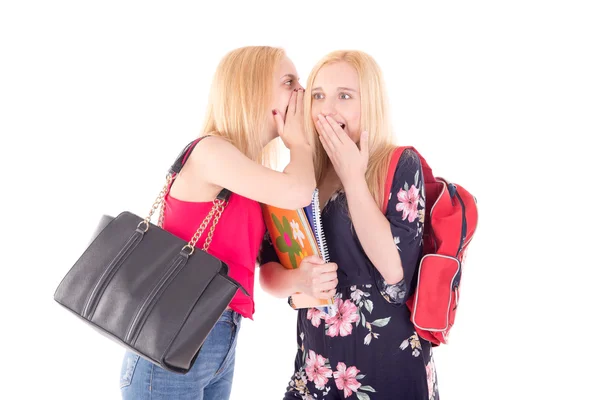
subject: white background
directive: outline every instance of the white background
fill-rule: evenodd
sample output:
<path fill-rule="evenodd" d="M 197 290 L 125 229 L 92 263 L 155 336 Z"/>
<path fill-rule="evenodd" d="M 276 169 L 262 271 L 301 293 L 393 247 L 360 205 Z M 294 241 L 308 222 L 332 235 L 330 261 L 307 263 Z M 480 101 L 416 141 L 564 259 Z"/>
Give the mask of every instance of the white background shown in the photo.
<path fill-rule="evenodd" d="M 428 160 L 435 173 L 468 187 L 479 199 L 480 223 L 465 266 L 461 304 L 450 344 L 435 350 L 441 397 L 445 400 L 482 399 L 598 398 L 598 332 L 597 183 L 591 176 L 598 173 L 597 148 L 591 145 L 600 132 L 600 16 L 596 1 L 471 1 L 390 3 L 367 1 L 286 2 L 282 1 L 213 2 L 51 1 L 3 1 L 0 10 L 0 161 L 2 169 L 0 264 L 1 399 L 117 399 L 122 349 L 81 323 L 52 301 L 54 290 L 83 249 L 101 214 L 128 210 L 145 215 L 161 187 L 165 171 L 182 146 L 199 134 L 211 78 L 218 61 L 228 50 L 245 45 L 282 45 L 296 64 L 303 84 L 314 62 L 331 50 L 350 48 L 365 50 L 379 62 L 386 77 L 398 143 L 415 145 Z M 280 399 L 291 375 L 295 350 L 295 312 L 261 291 L 257 283 L 255 322 L 243 321 L 232 399 Z"/>

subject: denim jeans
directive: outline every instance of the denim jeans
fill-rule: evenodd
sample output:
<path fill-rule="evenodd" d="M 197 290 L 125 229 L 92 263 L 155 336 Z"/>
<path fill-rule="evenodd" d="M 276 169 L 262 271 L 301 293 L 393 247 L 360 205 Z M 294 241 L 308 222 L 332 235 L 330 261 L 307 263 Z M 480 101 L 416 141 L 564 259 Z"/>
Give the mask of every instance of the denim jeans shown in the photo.
<path fill-rule="evenodd" d="M 160 400 L 165 399 L 192 400 L 228 400 L 230 395 L 234 371 L 236 342 L 241 320 L 241 315 L 228 309 L 223 314 L 205 341 L 196 361 L 189 372 L 183 375 L 167 371 L 130 352 L 126 352 L 122 365 L 120 382 L 122 398 L 126 400 Z"/>

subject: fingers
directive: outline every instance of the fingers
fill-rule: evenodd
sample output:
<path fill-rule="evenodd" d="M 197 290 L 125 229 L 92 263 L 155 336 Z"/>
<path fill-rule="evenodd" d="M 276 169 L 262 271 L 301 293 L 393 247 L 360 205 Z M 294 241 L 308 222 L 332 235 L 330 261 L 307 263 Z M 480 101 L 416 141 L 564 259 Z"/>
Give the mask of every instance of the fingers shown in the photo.
<path fill-rule="evenodd" d="M 336 289 L 332 289 L 327 291 L 321 292 L 316 297 L 319 299 L 326 300 L 330 299 L 334 297 L 336 293 Z"/>
<path fill-rule="evenodd" d="M 324 283 L 332 281 L 337 280 L 337 272 L 333 271 L 335 272 L 328 272 L 322 273 L 312 279 L 315 284 L 324 284 Z"/>
<path fill-rule="evenodd" d="M 301 265 L 304 263 L 309 263 L 314 265 L 308 266 L 310 267 L 313 275 L 315 276 L 330 272 L 336 272 L 338 268 L 337 263 L 325 263 L 323 260 L 316 256 L 308 256 L 301 261 Z"/>
<path fill-rule="evenodd" d="M 292 93 L 292 94 L 289 101 L 288 108 L 286 116 L 292 116 L 296 114 L 297 99 L 298 95 L 298 91 L 295 89 Z"/>
<path fill-rule="evenodd" d="M 322 135 L 319 135 L 319 139 L 329 159 L 333 162 L 334 159 L 333 158 L 332 151 L 329 144 L 326 141 Z"/>
<path fill-rule="evenodd" d="M 320 273 L 333 272 L 337 271 L 338 267 L 336 263 L 324 263 L 323 265 L 318 267 L 319 274 Z"/>
<path fill-rule="evenodd" d="M 319 135 L 319 139 L 323 146 L 329 158 L 332 159 L 333 149 L 333 144 L 332 144 L 329 136 L 325 133 L 325 129 L 320 119 L 318 120 L 317 121 L 317 128 Z"/>
<path fill-rule="evenodd" d="M 313 292 L 316 293 L 327 292 L 331 290 L 335 290 L 338 284 L 338 280 L 336 277 L 335 279 L 322 283 L 313 285 Z"/>
<path fill-rule="evenodd" d="M 313 264 L 318 264 L 320 265 L 325 264 L 325 261 L 320 258 L 319 256 L 315 255 L 310 255 L 312 256 L 308 256 L 302 259 L 302 262 L 305 262 Z"/>
<path fill-rule="evenodd" d="M 335 294 L 338 283 L 337 272 L 338 267 L 336 263 L 324 263 L 323 260 L 316 256 L 308 256 L 303 259 L 301 263 L 301 268 L 308 272 L 302 291 L 314 297 L 325 299 L 332 298 Z"/>
<path fill-rule="evenodd" d="M 324 117 L 328 123 L 338 139 L 339 139 L 341 143 L 345 143 L 350 138 L 335 119 L 329 116 Z"/>
<path fill-rule="evenodd" d="M 368 155 L 369 153 L 368 140 L 369 139 L 367 130 L 361 133 L 360 140 L 360 150 L 361 154 L 367 153 L 366 154 Z"/>
<path fill-rule="evenodd" d="M 360 134 L 360 155 L 367 159 L 368 161 L 369 157 L 369 133 L 366 131 Z"/>
<path fill-rule="evenodd" d="M 336 288 L 338 283 L 337 272 L 336 273 L 337 265 L 326 264 L 325 266 L 321 267 L 317 267 L 313 269 L 312 279 L 312 283 L 313 291 L 316 292 L 328 291 Z"/>
<path fill-rule="evenodd" d="M 272 110 L 272 111 L 275 121 L 278 135 L 282 137 L 284 130 L 284 121 L 282 116 L 281 113 L 276 110 Z"/>
<path fill-rule="evenodd" d="M 296 108 L 296 115 L 297 115 L 302 118 L 304 115 L 304 93 L 305 93 L 304 89 L 298 89 L 297 93 Z"/>
<path fill-rule="evenodd" d="M 318 117 L 318 120 L 321 124 L 321 128 L 323 132 L 322 136 L 328 139 L 330 145 L 333 149 L 338 145 L 343 144 L 337 134 L 334 130 L 330 121 L 331 120 L 335 122 L 331 117 L 327 117 L 327 118 L 320 114 Z M 339 126 L 337 127 L 342 129 Z"/>

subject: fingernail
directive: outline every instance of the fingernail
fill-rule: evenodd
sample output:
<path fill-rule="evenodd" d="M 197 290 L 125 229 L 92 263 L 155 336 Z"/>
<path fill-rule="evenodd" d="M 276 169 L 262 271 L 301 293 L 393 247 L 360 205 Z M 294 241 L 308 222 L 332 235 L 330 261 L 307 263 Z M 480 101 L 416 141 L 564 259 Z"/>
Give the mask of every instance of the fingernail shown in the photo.
<path fill-rule="evenodd" d="M 277 111 L 273 109 L 272 112 L 273 115 L 276 115 L 277 113 Z"/>

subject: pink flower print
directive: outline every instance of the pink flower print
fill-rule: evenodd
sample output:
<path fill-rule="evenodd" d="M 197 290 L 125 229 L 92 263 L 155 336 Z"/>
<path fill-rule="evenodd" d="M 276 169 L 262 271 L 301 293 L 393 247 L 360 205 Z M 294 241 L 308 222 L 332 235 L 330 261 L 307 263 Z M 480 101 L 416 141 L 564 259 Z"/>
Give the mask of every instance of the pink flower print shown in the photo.
<path fill-rule="evenodd" d="M 305 370 L 309 381 L 314 382 L 315 386 L 318 390 L 323 390 L 328 381 L 328 379 L 332 377 L 332 370 L 326 366 L 326 359 L 322 356 L 317 354 L 311 349 L 305 363 Z"/>
<path fill-rule="evenodd" d="M 284 233 L 283 235 L 285 242 L 285 243 L 289 248 L 292 244 L 291 239 L 288 233 Z"/>
<path fill-rule="evenodd" d="M 433 398 L 434 392 L 434 387 L 436 375 L 435 367 L 433 363 L 433 359 L 427 364 L 426 369 L 426 371 L 428 388 L 429 398 Z"/>
<path fill-rule="evenodd" d="M 323 319 L 325 319 L 325 313 L 317 308 L 313 308 L 308 311 L 307 315 L 307 319 L 310 319 L 313 326 L 317 328 L 320 326 L 322 318 Z"/>
<path fill-rule="evenodd" d="M 408 191 L 401 189 L 397 195 L 399 202 L 396 206 L 396 210 L 399 212 L 402 211 L 403 213 L 402 217 L 404 221 L 408 217 L 409 222 L 413 222 L 417 218 L 418 214 L 418 206 L 420 197 L 419 194 L 419 190 L 413 184 Z"/>
<path fill-rule="evenodd" d="M 344 391 L 344 397 L 347 398 L 359 389 L 361 385 L 356 378 L 360 371 L 354 366 L 347 368 L 345 364 L 340 361 L 337 366 L 337 371 L 333 373 L 333 374 L 337 388 Z"/>
<path fill-rule="evenodd" d="M 359 315 L 357 306 L 350 300 L 343 301 L 339 298 L 336 298 L 335 303 L 335 307 L 337 310 L 336 314 L 332 316 L 326 316 L 325 321 L 328 326 L 326 334 L 331 337 L 335 337 L 339 335 L 343 337 L 352 334 L 352 324 L 358 321 L 360 317 Z"/>

